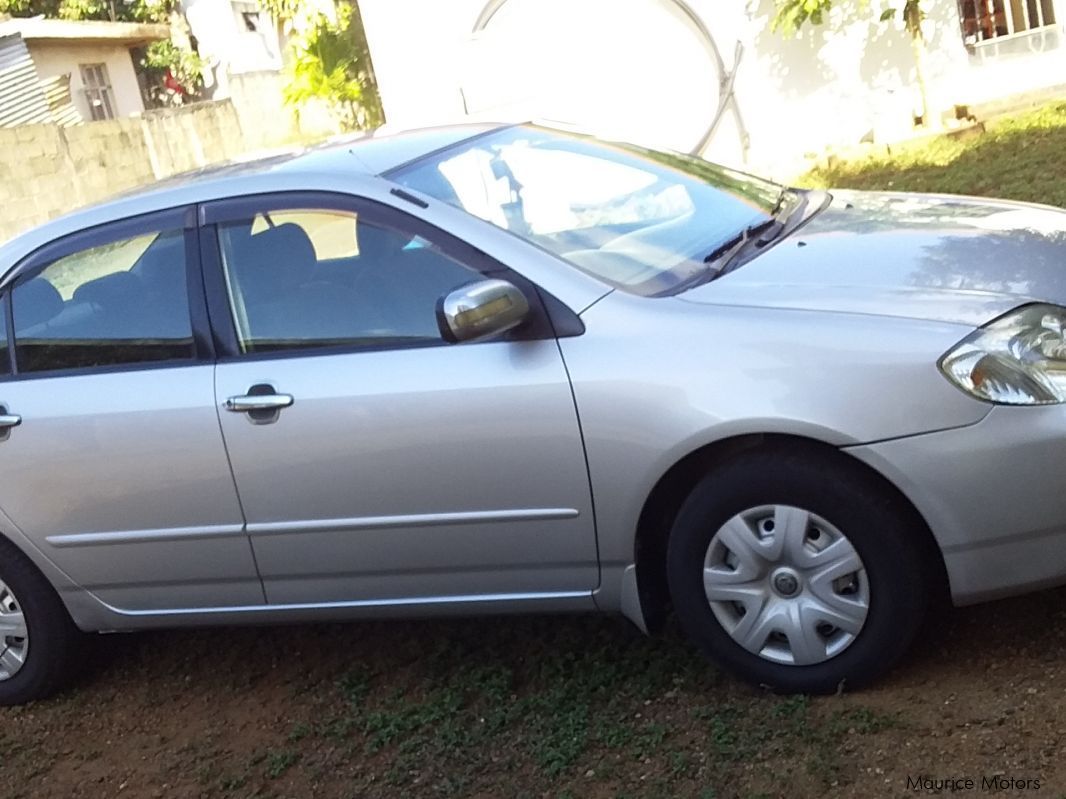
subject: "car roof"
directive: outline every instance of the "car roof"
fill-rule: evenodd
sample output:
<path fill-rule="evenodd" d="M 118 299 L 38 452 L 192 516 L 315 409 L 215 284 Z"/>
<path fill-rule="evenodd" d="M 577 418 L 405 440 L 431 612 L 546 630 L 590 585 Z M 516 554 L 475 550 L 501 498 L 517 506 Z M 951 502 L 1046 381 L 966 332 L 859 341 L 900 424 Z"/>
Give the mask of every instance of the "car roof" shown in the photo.
<path fill-rule="evenodd" d="M 370 179 L 429 154 L 503 127 L 500 123 L 471 122 L 391 133 L 384 129 L 369 133 L 335 138 L 321 145 L 273 152 L 250 159 L 233 161 L 175 175 L 71 212 L 18 235 L 0 247 L 0 272 L 4 271 L 27 254 L 59 237 L 109 221 L 170 208 L 266 190 L 266 184 L 279 184 L 272 190 L 299 189 L 299 181 L 292 179 L 301 175 L 346 175 L 354 180 Z"/>

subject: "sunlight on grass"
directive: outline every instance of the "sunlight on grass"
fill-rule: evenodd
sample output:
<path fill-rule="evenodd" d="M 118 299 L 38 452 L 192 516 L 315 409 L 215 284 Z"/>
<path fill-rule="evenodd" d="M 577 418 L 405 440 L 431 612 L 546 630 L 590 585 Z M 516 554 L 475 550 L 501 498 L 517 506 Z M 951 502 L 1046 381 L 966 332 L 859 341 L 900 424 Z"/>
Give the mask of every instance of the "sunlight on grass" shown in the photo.
<path fill-rule="evenodd" d="M 964 194 L 1006 198 L 1066 207 L 1066 168 L 1061 157 L 1066 150 L 1066 102 L 1056 102 L 1024 114 L 990 122 L 984 134 L 958 139 L 945 136 L 899 147 L 890 155 L 843 162 L 810 171 L 801 181 L 804 186 Z"/>

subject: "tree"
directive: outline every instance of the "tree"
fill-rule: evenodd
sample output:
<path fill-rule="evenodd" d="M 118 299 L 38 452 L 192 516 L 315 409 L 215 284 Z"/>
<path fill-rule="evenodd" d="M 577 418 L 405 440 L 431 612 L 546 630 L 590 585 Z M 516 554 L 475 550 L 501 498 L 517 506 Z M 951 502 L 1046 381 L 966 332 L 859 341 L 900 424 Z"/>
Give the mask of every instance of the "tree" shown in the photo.
<path fill-rule="evenodd" d="M 929 100 L 926 64 L 926 43 L 922 26 L 925 16 L 922 0 L 902 0 L 902 5 L 886 8 L 880 15 L 880 22 L 889 21 L 901 15 L 906 31 L 910 36 L 914 59 L 921 106 L 921 118 L 924 126 L 939 127 L 939 119 L 935 119 Z M 776 11 L 770 26 L 775 30 L 781 30 L 788 34 L 796 34 L 805 23 L 821 25 L 836 0 L 776 0 Z M 868 0 L 857 0 L 862 7 L 868 6 Z"/>
<path fill-rule="evenodd" d="M 353 0 L 337 3 L 336 19 L 332 20 L 300 0 L 261 0 L 261 5 L 272 14 L 286 33 L 291 35 L 287 62 L 288 84 L 283 92 L 287 103 L 296 106 L 315 100 L 324 103 L 344 129 L 377 127 L 384 121 L 374 72 L 358 6 Z"/>
<path fill-rule="evenodd" d="M 179 0 L 69 0 L 0 0 L 0 13 L 7 13 L 17 17 L 41 16 L 73 20 L 99 20 L 168 23 L 171 13 L 179 9 Z"/>

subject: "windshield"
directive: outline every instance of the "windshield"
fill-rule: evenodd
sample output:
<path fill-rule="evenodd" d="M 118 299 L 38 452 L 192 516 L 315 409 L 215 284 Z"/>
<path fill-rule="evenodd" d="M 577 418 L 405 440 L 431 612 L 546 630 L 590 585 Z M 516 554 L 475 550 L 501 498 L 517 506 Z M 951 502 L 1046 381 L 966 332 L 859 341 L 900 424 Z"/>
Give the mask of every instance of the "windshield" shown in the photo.
<path fill-rule="evenodd" d="M 641 295 L 665 294 L 707 268 L 703 260 L 748 228 L 768 221 L 782 191 L 782 187 L 685 155 L 655 151 L 628 144 L 610 144 L 590 138 L 529 126 L 518 126 L 499 130 L 458 144 L 396 170 L 388 176 L 396 182 L 464 209 L 540 246 L 612 286 Z"/>

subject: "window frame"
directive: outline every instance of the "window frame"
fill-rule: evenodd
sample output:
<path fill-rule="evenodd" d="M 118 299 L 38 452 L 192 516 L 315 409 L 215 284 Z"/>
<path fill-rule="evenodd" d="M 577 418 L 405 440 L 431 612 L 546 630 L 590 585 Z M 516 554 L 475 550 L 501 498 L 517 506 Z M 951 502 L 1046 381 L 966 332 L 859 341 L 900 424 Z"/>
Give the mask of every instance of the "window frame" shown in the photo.
<path fill-rule="evenodd" d="M 184 206 L 106 222 L 62 236 L 42 246 L 19 261 L 0 283 L 0 301 L 4 307 L 8 339 L 7 343 L 11 365 L 10 374 L 0 376 L 0 382 L 118 373 L 169 368 L 181 368 L 215 362 L 215 357 L 202 274 L 199 263 L 201 231 L 196 224 L 195 206 Z M 80 252 L 138 236 L 168 230 L 183 230 L 184 236 L 186 291 L 194 353 L 192 358 L 142 362 L 24 372 L 19 371 L 14 330 L 13 293 L 18 286 L 32 280 L 53 263 L 60 259 Z"/>
<path fill-rule="evenodd" d="M 113 120 L 119 117 L 115 94 L 106 61 L 78 64 L 82 86 L 81 91 L 88 106 L 92 121 L 102 121 Z M 101 101 L 99 107 L 93 102 L 96 97 Z M 97 108 L 101 108 L 101 115 L 96 114 Z"/>
<path fill-rule="evenodd" d="M 966 30 L 966 3 L 972 4 L 975 11 L 975 25 L 979 25 L 981 17 L 976 14 L 978 0 L 955 0 L 960 21 L 960 29 L 964 45 L 973 52 L 978 52 L 984 49 L 991 49 L 996 45 L 1049 31 L 1058 27 L 1057 10 L 1052 2 L 1051 9 L 1053 19 L 1049 22 L 1045 17 L 1045 11 L 1041 0 L 1036 0 L 1038 20 L 1031 20 L 1027 0 L 1021 0 L 1023 23 L 1029 26 L 1019 29 L 1019 21 L 1015 17 L 1011 0 L 1003 0 L 1003 14 L 1007 33 L 1003 34 L 994 33 L 986 38 L 981 38 L 980 34 L 968 34 Z M 993 25 L 996 13 L 993 12 Z"/>
<path fill-rule="evenodd" d="M 551 340 L 560 335 L 580 335 L 585 329 L 576 314 L 521 275 L 468 243 L 418 217 L 386 204 L 360 196 L 336 192 L 295 190 L 258 193 L 201 204 L 199 213 L 201 228 L 201 264 L 215 351 L 219 362 L 301 358 L 326 355 L 478 345 L 482 343 Z M 333 344 L 260 352 L 242 352 L 231 306 L 222 259 L 218 225 L 251 219 L 260 213 L 283 211 L 336 211 L 343 212 L 420 237 L 439 249 L 442 253 L 484 277 L 508 280 L 527 296 L 531 315 L 526 323 L 501 336 L 479 341 L 454 344 L 443 340 L 426 342 L 339 345 Z"/>

